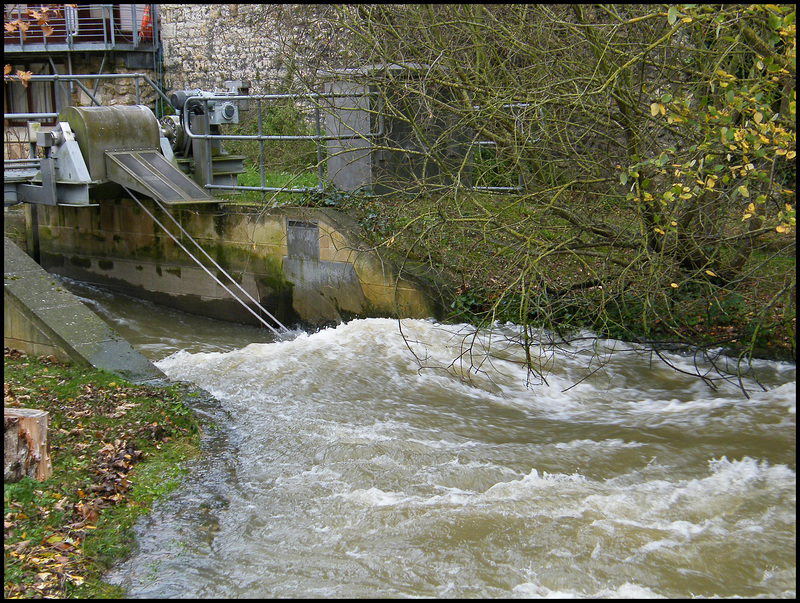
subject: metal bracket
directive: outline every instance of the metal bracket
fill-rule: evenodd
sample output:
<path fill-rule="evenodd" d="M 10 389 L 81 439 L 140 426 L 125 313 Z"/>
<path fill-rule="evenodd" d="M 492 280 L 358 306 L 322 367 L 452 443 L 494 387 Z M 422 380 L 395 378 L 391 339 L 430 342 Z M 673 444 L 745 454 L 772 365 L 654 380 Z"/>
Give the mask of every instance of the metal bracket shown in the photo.
<path fill-rule="evenodd" d="M 45 151 L 48 155 L 40 160 L 40 170 L 42 181 L 42 186 L 31 184 L 21 184 L 17 185 L 17 191 L 19 200 L 24 202 L 55 206 L 57 202 L 55 172 L 55 161 L 49 156 L 49 152 Z"/>

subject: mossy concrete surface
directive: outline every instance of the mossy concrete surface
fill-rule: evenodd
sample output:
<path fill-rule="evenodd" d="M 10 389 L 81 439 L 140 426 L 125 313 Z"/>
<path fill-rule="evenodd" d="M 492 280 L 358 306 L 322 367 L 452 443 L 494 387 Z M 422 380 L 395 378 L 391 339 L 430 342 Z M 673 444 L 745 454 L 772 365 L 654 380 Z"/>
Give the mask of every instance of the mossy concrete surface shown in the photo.
<path fill-rule="evenodd" d="M 77 365 L 106 370 L 133 382 L 141 382 L 165 378 L 164 374 L 116 333 L 74 295 L 59 285 L 57 281 L 8 238 L 4 236 L 4 346 L 20 349 L 31 355 L 53 355 L 59 360 L 71 362 Z"/>
<path fill-rule="evenodd" d="M 219 320 L 259 325 L 252 313 L 261 313 L 256 301 L 285 325 L 317 325 L 357 317 L 439 317 L 443 305 L 436 288 L 408 273 L 363 243 L 354 224 L 342 213 L 320 208 L 289 207 L 272 209 L 228 203 L 160 208 L 147 198 L 142 202 L 152 216 L 131 199 L 105 200 L 95 207 L 36 206 L 39 260 L 46 271 L 167 306 Z M 222 272 L 228 273 L 249 296 L 248 301 Z M 32 231 L 32 207 L 26 206 L 28 233 Z M 250 312 L 232 297 L 231 292 L 242 297 Z M 204 269 L 197 265 L 186 252 L 196 255 Z M 175 238 L 168 236 L 156 221 L 160 222 Z"/>

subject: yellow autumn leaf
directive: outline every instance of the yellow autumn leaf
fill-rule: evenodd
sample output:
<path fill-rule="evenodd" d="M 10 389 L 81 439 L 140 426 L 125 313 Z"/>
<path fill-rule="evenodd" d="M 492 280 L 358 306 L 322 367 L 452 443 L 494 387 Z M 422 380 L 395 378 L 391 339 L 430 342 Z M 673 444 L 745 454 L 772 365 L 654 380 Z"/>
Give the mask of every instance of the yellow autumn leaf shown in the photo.
<path fill-rule="evenodd" d="M 706 274 L 712 277 L 717 277 L 717 276 L 713 271 L 709 270 L 705 270 L 705 274 Z"/>
<path fill-rule="evenodd" d="M 789 160 L 794 159 L 796 155 L 796 152 L 794 151 L 790 151 L 786 154 L 786 158 Z"/>
<path fill-rule="evenodd" d="M 673 282 L 669 284 L 673 288 L 678 288 L 678 284 L 677 284 Z"/>
<path fill-rule="evenodd" d="M 763 120 L 763 115 L 760 111 L 756 111 L 754 115 L 754 119 L 757 124 L 760 124 Z"/>
<path fill-rule="evenodd" d="M 655 102 L 650 105 L 650 108 L 651 116 L 655 117 L 658 114 L 659 110 L 659 104 Z"/>
<path fill-rule="evenodd" d="M 779 233 L 783 233 L 787 232 L 787 228 L 783 225 L 778 225 L 780 226 L 776 226 L 776 231 Z"/>
<path fill-rule="evenodd" d="M 666 232 L 658 227 L 654 227 L 653 229 L 657 234 L 664 235 L 665 233 Z"/>

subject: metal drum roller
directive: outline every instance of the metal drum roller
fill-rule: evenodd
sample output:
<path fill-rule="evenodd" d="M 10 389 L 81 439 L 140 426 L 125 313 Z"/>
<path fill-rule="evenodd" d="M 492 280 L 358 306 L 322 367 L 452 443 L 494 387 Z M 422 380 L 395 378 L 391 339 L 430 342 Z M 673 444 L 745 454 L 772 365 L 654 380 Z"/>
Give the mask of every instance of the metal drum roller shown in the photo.
<path fill-rule="evenodd" d="M 106 151 L 159 150 L 159 126 L 154 114 L 147 106 L 141 105 L 132 106 L 111 106 L 69 107 L 60 113 L 58 121 L 69 123 L 77 141 L 92 180 L 97 181 L 107 181 L 107 173 L 105 155 Z"/>
<path fill-rule="evenodd" d="M 59 114 L 58 121 L 52 130 L 36 131 L 36 145 L 41 151 L 41 158 L 36 160 L 34 167 L 40 168 L 34 174 L 14 179 L 4 189 L 4 196 L 25 202 L 45 204 L 87 205 L 91 201 L 111 198 L 119 192 L 109 184 L 114 183 L 129 191 L 136 191 L 162 203 L 172 204 L 216 202 L 212 196 L 171 162 L 172 155 L 167 138 L 168 128 L 163 134 L 154 113 L 145 105 L 119 106 L 68 107 Z"/>

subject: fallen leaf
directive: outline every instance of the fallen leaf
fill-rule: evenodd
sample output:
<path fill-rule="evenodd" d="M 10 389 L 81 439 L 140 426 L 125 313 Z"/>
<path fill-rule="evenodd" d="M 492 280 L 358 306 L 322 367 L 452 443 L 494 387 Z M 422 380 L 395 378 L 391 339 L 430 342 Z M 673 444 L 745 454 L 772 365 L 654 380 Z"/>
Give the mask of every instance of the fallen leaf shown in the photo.
<path fill-rule="evenodd" d="M 26 549 L 27 549 L 31 542 L 30 540 L 25 540 L 17 543 L 15 547 L 15 551 L 17 554 L 21 553 Z"/>
<path fill-rule="evenodd" d="M 45 539 L 44 542 L 47 544 L 51 544 L 51 545 L 62 540 L 63 540 L 63 536 L 59 534 L 55 534 Z"/>

